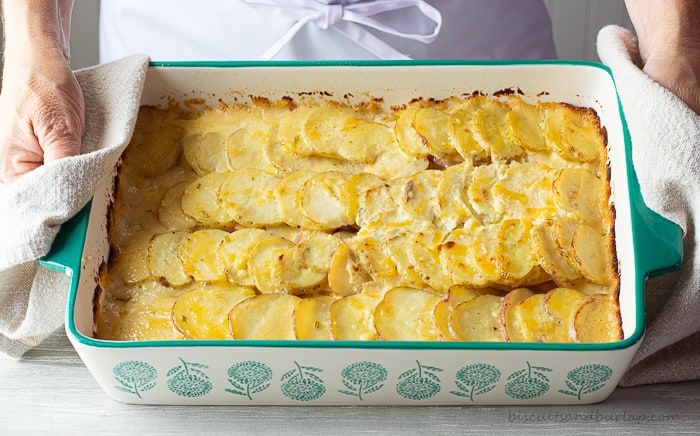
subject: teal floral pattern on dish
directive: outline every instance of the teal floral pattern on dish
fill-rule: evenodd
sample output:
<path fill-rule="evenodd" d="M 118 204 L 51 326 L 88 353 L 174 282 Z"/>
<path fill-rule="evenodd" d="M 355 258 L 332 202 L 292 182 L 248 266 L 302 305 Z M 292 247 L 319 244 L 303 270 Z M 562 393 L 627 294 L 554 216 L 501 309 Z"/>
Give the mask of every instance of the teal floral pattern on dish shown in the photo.
<path fill-rule="evenodd" d="M 399 376 L 397 387 L 397 393 L 404 398 L 412 400 L 422 400 L 433 397 L 439 393 L 441 389 L 441 379 L 435 374 L 444 371 L 440 368 L 429 366 L 425 366 L 416 360 L 417 367 L 406 371 Z"/>
<path fill-rule="evenodd" d="M 270 367 L 260 362 L 250 361 L 244 361 L 233 365 L 228 370 L 228 381 L 234 388 L 224 390 L 230 393 L 245 396 L 252 401 L 252 395 L 263 391 L 269 387 L 272 379 L 272 371 Z"/>
<path fill-rule="evenodd" d="M 473 402 L 475 396 L 484 394 L 494 389 L 501 376 L 501 372 L 494 365 L 481 364 L 476 364 L 468 365 L 460 369 L 456 374 L 455 384 L 459 390 L 450 392 L 454 395 L 468 398 Z"/>
<path fill-rule="evenodd" d="M 155 386 L 155 381 L 157 377 L 157 371 L 153 366 L 147 363 L 139 361 L 125 361 L 116 365 L 113 370 L 115 381 L 120 384 L 115 386 L 116 389 L 125 392 L 136 395 L 138 398 L 142 398 L 141 393 L 151 389 Z"/>
<path fill-rule="evenodd" d="M 515 399 L 526 400 L 537 398 L 545 394 L 550 388 L 550 380 L 544 373 L 553 371 L 552 369 L 538 366 L 532 366 L 530 362 L 526 362 L 527 368 L 516 371 L 508 377 L 504 392 L 509 396 Z"/>
<path fill-rule="evenodd" d="M 281 388 L 283 394 L 290 399 L 300 401 L 310 401 L 315 400 L 323 396 L 326 390 L 324 382 L 317 374 L 323 371 L 322 369 L 311 367 L 302 366 L 295 361 L 296 368 L 285 373 L 281 378 L 282 385 Z"/>
<path fill-rule="evenodd" d="M 168 379 L 167 385 L 172 392 L 180 396 L 191 398 L 200 397 L 205 395 L 210 392 L 212 388 L 212 384 L 203 369 L 207 369 L 208 366 L 197 363 L 187 362 L 180 357 L 181 364 L 171 369 L 166 375 Z"/>
<path fill-rule="evenodd" d="M 356 362 L 348 366 L 341 371 L 342 382 L 348 390 L 339 390 L 340 393 L 357 397 L 361 402 L 364 396 L 379 390 L 384 386 L 383 382 L 387 379 L 387 371 L 382 365 L 372 362 Z"/>
<path fill-rule="evenodd" d="M 567 375 L 566 384 L 569 390 L 559 390 L 559 392 L 567 395 L 576 396 L 579 401 L 583 395 L 593 392 L 602 388 L 611 377 L 613 373 L 612 369 L 606 365 L 598 364 L 586 364 L 578 367 L 570 371 Z"/>

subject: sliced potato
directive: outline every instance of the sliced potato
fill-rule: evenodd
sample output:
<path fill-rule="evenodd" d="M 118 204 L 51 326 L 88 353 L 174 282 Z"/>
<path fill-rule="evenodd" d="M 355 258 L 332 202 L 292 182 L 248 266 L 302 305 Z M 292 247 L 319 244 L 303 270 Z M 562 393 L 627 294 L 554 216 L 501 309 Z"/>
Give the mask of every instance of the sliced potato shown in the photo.
<path fill-rule="evenodd" d="M 400 246 L 396 249 L 406 252 L 409 267 L 415 272 L 421 280 L 431 288 L 438 291 L 445 292 L 449 287 L 453 285 L 453 282 L 440 263 L 440 257 L 439 246 L 445 237 L 444 233 L 431 224 L 426 224 L 413 231 L 408 234 L 409 238 L 404 248 Z"/>
<path fill-rule="evenodd" d="M 169 230 L 189 230 L 196 225 L 196 220 L 182 210 L 182 198 L 185 191 L 189 186 L 191 182 L 183 182 L 175 185 L 167 191 L 162 200 L 158 209 L 158 220 Z"/>
<path fill-rule="evenodd" d="M 485 100 L 485 96 L 474 96 L 469 98 L 463 103 L 456 105 L 450 109 L 450 115 L 447 130 L 451 146 L 454 148 L 464 161 L 475 165 L 484 163 L 490 161 L 490 149 L 479 142 L 475 137 L 472 125 L 474 116 L 480 106 Z"/>
<path fill-rule="evenodd" d="M 306 340 L 332 340 L 331 329 L 330 308 L 332 303 L 338 300 L 339 297 L 328 295 L 321 295 L 302 299 L 294 313 L 294 319 L 295 335 L 297 339 Z"/>
<path fill-rule="evenodd" d="M 176 327 L 188 339 L 230 339 L 230 331 L 228 317 L 230 310 L 237 304 L 243 300 L 255 296 L 255 291 L 251 288 L 231 285 L 226 282 L 218 282 L 214 283 L 200 283 L 193 289 L 179 296 L 172 306 L 172 319 Z"/>
<path fill-rule="evenodd" d="M 128 310 L 122 317 L 119 333 L 119 340 L 138 341 L 161 340 L 184 339 L 182 333 L 178 331 L 173 322 L 171 316 L 172 308 L 176 300 L 176 296 L 164 296 L 157 297 L 142 305 L 130 305 Z"/>
<path fill-rule="evenodd" d="M 378 155 L 375 161 L 371 163 L 362 165 L 362 171 L 373 174 L 383 179 L 387 180 L 397 178 L 409 177 L 419 171 L 427 169 L 431 162 L 426 158 L 418 158 L 410 156 L 399 149 L 394 145 Z"/>
<path fill-rule="evenodd" d="M 331 328 L 333 339 L 340 340 L 375 340 L 378 338 L 376 329 L 374 325 L 374 314 L 376 307 L 382 299 L 382 296 L 368 293 L 359 293 L 338 299 L 331 304 L 330 311 Z"/>
<path fill-rule="evenodd" d="M 313 106 L 301 106 L 290 111 L 284 112 L 280 117 L 277 133 L 277 141 L 285 150 L 289 154 L 303 157 L 312 156 L 315 152 L 303 134 L 303 128 L 308 118 L 317 108 Z"/>
<path fill-rule="evenodd" d="M 340 243 L 339 239 L 332 235 L 320 232 L 314 232 L 308 235 L 297 244 L 290 247 L 280 256 L 279 279 L 282 286 L 288 292 L 296 294 L 306 294 L 319 288 L 327 278 L 332 257 Z"/>
<path fill-rule="evenodd" d="M 324 172 L 315 175 L 304 183 L 300 197 L 301 213 L 307 218 L 315 222 L 323 229 L 333 229 L 353 224 L 355 220 L 355 216 L 350 216 L 352 211 L 350 209 L 351 205 L 345 185 L 352 176 L 343 172 Z"/>
<path fill-rule="evenodd" d="M 216 246 L 217 256 L 221 263 L 221 267 L 229 280 L 232 283 L 244 286 L 254 286 L 255 284 L 253 277 L 250 273 L 248 267 L 248 263 L 251 251 L 255 245 L 264 239 L 272 237 L 269 233 L 261 229 L 245 228 L 228 233 L 221 241 L 217 248 Z"/>
<path fill-rule="evenodd" d="M 193 277 L 195 281 L 214 281 L 226 279 L 226 272 L 219 257 L 219 251 L 217 249 L 225 238 L 230 234 L 226 231 L 215 229 L 204 229 L 190 233 L 179 246 L 177 252 L 177 257 L 185 274 Z"/>
<path fill-rule="evenodd" d="M 263 293 L 277 293 L 287 291 L 281 280 L 282 268 L 282 261 L 286 254 L 289 247 L 293 246 L 292 242 L 280 237 L 272 236 L 271 237 L 260 240 L 251 248 L 247 264 L 248 270 L 257 288 Z"/>
<path fill-rule="evenodd" d="M 448 132 L 450 117 L 448 113 L 440 109 L 427 107 L 419 109 L 415 114 L 413 121 L 413 129 L 420 138 L 423 145 L 428 150 L 429 154 L 444 162 L 453 163 L 462 161 L 462 159 L 451 144 Z"/>
<path fill-rule="evenodd" d="M 519 320 L 522 324 L 522 334 L 525 342 L 545 342 L 548 337 L 551 337 L 556 327 L 556 320 L 548 313 L 546 302 L 547 298 L 546 294 L 535 294 L 523 300 L 516 308 L 515 320 Z"/>
<path fill-rule="evenodd" d="M 575 315 L 574 323 L 577 342 L 587 343 L 596 342 L 609 342 L 621 340 L 623 336 L 622 332 L 621 321 L 618 303 L 614 295 L 591 295 L 585 304 L 582 304 Z"/>
<path fill-rule="evenodd" d="M 437 220 L 442 229 L 449 231 L 463 225 L 466 221 L 474 216 L 467 197 L 467 187 L 470 185 L 473 168 L 469 162 L 465 162 L 451 166 L 443 170 L 435 190 L 435 195 L 437 202 Z"/>
<path fill-rule="evenodd" d="M 590 109 L 579 108 L 571 106 L 543 104 L 544 112 L 544 132 L 547 145 L 555 151 L 563 158 L 570 161 L 590 162 L 601 158 L 604 148 L 600 126 L 595 113 Z"/>
<path fill-rule="evenodd" d="M 575 289 L 565 288 L 557 288 L 547 292 L 545 302 L 547 311 L 555 321 L 555 327 L 552 335 L 546 338 L 546 342 L 574 342 L 577 336 L 575 329 L 575 318 L 580 306 L 586 303 L 588 299 L 585 295 Z"/>
<path fill-rule="evenodd" d="M 482 275 L 481 269 L 477 267 L 472 252 L 473 233 L 478 227 L 471 229 L 457 229 L 451 232 L 443 243 L 438 246 L 441 264 L 444 270 L 455 284 L 460 284 L 478 286 L 485 286 L 488 282 L 488 278 Z"/>
<path fill-rule="evenodd" d="M 182 286 L 192 281 L 192 277 L 186 273 L 181 263 L 178 258 L 178 251 L 180 246 L 189 236 L 189 232 L 177 232 L 173 231 L 156 235 L 151 239 L 148 249 L 148 266 L 152 277 L 164 284 L 170 286 Z"/>
<path fill-rule="evenodd" d="M 213 172 L 220 173 L 228 172 L 229 169 L 226 163 L 226 137 L 220 132 L 212 131 L 207 133 L 189 135 L 183 139 L 183 149 L 185 157 L 190 166 L 200 177 Z"/>
<path fill-rule="evenodd" d="M 374 324 L 379 337 L 384 340 L 439 341 L 438 332 L 433 321 L 433 314 L 436 305 L 442 298 L 435 293 L 419 289 L 404 287 L 398 287 L 388 291 L 382 300 L 377 306 L 374 313 Z"/>
<path fill-rule="evenodd" d="M 232 228 L 234 220 L 230 209 L 219 203 L 218 198 L 220 188 L 228 178 L 228 174 L 224 173 L 210 173 L 190 183 L 183 193 L 181 199 L 181 207 L 185 214 L 191 217 L 200 223 L 215 227 Z"/>
<path fill-rule="evenodd" d="M 317 173 L 312 171 L 294 171 L 283 177 L 276 186 L 276 196 L 279 202 L 280 214 L 284 222 L 289 226 L 301 229 L 314 230 L 320 230 L 321 226 L 314 221 L 306 217 L 301 211 L 301 206 L 300 202 L 301 198 L 300 194 L 305 183 Z"/>
<path fill-rule="evenodd" d="M 538 106 L 525 103 L 520 98 L 510 103 L 511 110 L 506 117 L 510 135 L 516 144 L 530 151 L 543 151 L 547 149 L 542 128 L 543 120 L 543 115 Z"/>
<path fill-rule="evenodd" d="M 475 137 L 484 149 L 491 151 L 491 159 L 493 162 L 504 161 L 506 162 L 520 158 L 525 154 L 525 150 L 521 146 L 514 143 L 510 136 L 506 118 L 511 109 L 508 105 L 496 100 L 486 100 L 479 108 L 473 118 L 471 126 L 473 130 Z"/>
<path fill-rule="evenodd" d="M 574 255 L 579 266 L 583 276 L 595 283 L 606 285 L 613 283 L 617 275 L 613 268 L 612 260 L 613 248 L 612 249 L 610 238 L 596 230 L 586 225 L 581 225 L 575 231 L 572 239 L 572 243 L 574 250 Z"/>
<path fill-rule="evenodd" d="M 224 161 L 229 171 L 234 171 L 246 168 L 252 168 L 272 172 L 274 168 L 264 157 L 263 151 L 271 139 L 270 127 L 264 123 L 250 119 L 243 127 L 236 130 L 229 135 L 225 142 L 225 157 Z"/>
<path fill-rule="evenodd" d="M 502 216 L 511 218 L 546 219 L 554 217 L 557 211 L 552 190 L 552 184 L 553 172 L 551 168 L 543 164 L 524 162 L 526 163 L 512 163 L 504 168 L 504 175 L 492 185 L 492 192 L 494 209 Z"/>
<path fill-rule="evenodd" d="M 561 251 L 555 240 L 554 229 L 554 222 L 550 221 L 545 221 L 532 227 L 532 238 L 533 244 L 539 265 L 549 274 L 555 279 L 564 282 L 574 280 L 582 276 L 580 272 L 572 267 L 566 259 L 566 253 Z"/>
<path fill-rule="evenodd" d="M 505 340 L 511 342 L 523 342 L 527 340 L 529 336 L 526 327 L 520 317 L 520 313 L 518 309 L 519 304 L 526 299 L 532 296 L 533 292 L 526 288 L 515 288 L 509 292 L 503 297 L 499 311 L 499 320 L 502 334 Z"/>
<path fill-rule="evenodd" d="M 397 207 L 400 197 L 400 193 L 402 186 L 406 181 L 402 179 L 394 180 L 393 181 L 374 186 L 366 191 L 359 199 L 359 207 L 355 218 L 355 222 L 360 228 L 368 229 L 396 222 L 407 221 L 408 218 L 403 215 L 403 209 Z"/>
<path fill-rule="evenodd" d="M 497 222 L 501 218 L 494 207 L 494 200 L 492 192 L 492 188 L 498 180 L 499 174 L 499 165 L 488 165 L 476 167 L 473 172 L 471 182 L 467 189 L 467 197 L 470 206 L 480 220 L 485 223 Z"/>
<path fill-rule="evenodd" d="M 501 304 L 501 297 L 490 295 L 481 295 L 463 302 L 457 305 L 450 316 L 450 325 L 453 332 L 460 340 L 467 341 L 502 341 L 503 337 L 501 333 L 498 318 L 498 314 Z"/>
<path fill-rule="evenodd" d="M 352 162 L 367 163 L 374 161 L 381 150 L 382 145 L 390 141 L 388 128 L 384 131 L 385 126 L 374 123 L 370 123 L 365 119 L 359 117 L 357 113 L 350 108 L 336 105 L 330 105 L 317 108 L 309 114 L 303 127 L 303 136 L 307 142 L 318 155 L 332 158 L 348 160 Z M 379 143 L 375 142 L 379 138 Z"/>
<path fill-rule="evenodd" d="M 496 271 L 498 278 L 495 283 L 517 286 L 523 283 L 531 276 L 538 265 L 538 261 L 533 248 L 531 237 L 531 224 L 528 220 L 516 219 L 508 219 L 501 222 L 498 229 L 496 250 L 493 258 L 493 262 L 496 266 Z"/>
<path fill-rule="evenodd" d="M 437 170 L 425 170 L 417 173 L 410 177 L 401 187 L 399 205 L 409 219 L 417 223 L 424 222 L 431 222 L 435 219 L 438 206 L 436 199 L 436 192 L 438 184 L 441 178 L 442 172 Z"/>
<path fill-rule="evenodd" d="M 362 172 L 351 177 L 345 184 L 344 188 L 347 193 L 347 200 L 349 201 L 348 216 L 352 218 L 354 223 L 356 222 L 357 216 L 361 206 L 361 199 L 365 197 L 366 192 L 375 187 L 385 183 L 383 179 L 377 175 L 365 172 Z"/>
<path fill-rule="evenodd" d="M 395 280 L 397 276 L 396 266 L 386 251 L 382 240 L 377 235 L 359 234 L 356 237 L 346 241 L 352 253 L 358 260 L 366 272 L 370 275 L 372 279 L 378 281 Z"/>
<path fill-rule="evenodd" d="M 280 179 L 279 177 L 261 170 L 246 168 L 229 173 L 219 190 L 217 198 L 222 207 L 240 224 L 250 227 L 259 227 L 280 224 L 282 219 L 278 206 L 278 199 L 276 195 L 276 187 Z"/>
<path fill-rule="evenodd" d="M 180 156 L 182 149 L 181 141 L 185 131 L 179 126 L 172 124 L 165 124 L 156 131 L 135 131 L 131 141 L 128 147 L 130 151 L 124 155 L 124 164 L 130 168 L 130 170 L 145 177 L 153 177 L 164 173 L 176 164 Z"/>
<path fill-rule="evenodd" d="M 417 113 L 421 108 L 417 107 L 410 107 L 402 110 L 395 124 L 395 128 L 394 132 L 398 145 L 405 154 L 417 158 L 424 158 L 428 156 L 429 152 L 422 139 L 415 130 L 414 123 L 415 117 Z"/>
<path fill-rule="evenodd" d="M 608 226 L 604 219 L 605 202 L 608 197 L 605 181 L 597 177 L 588 170 L 581 168 L 563 168 L 554 179 L 552 187 L 557 204 L 562 208 L 579 214 L 585 224 L 599 230 L 604 230 Z"/>
<path fill-rule="evenodd" d="M 463 302 L 476 297 L 479 295 L 472 287 L 461 285 L 453 285 L 448 290 L 445 297 L 436 304 L 434 310 L 434 319 L 436 328 L 441 340 L 458 341 L 459 337 L 452 331 L 450 324 L 450 317 L 456 306 Z"/>
<path fill-rule="evenodd" d="M 245 299 L 233 307 L 229 314 L 229 321 L 231 336 L 235 339 L 264 340 L 288 340 L 296 338 L 294 320 L 294 314 L 302 300 L 298 297 L 293 295 L 281 293 L 260 294 L 254 297 Z"/>
<path fill-rule="evenodd" d="M 395 143 L 392 130 L 389 126 L 379 123 L 365 121 L 351 127 L 343 132 L 344 139 L 340 144 L 339 154 L 344 158 L 350 161 L 365 164 L 371 164 L 375 162 L 380 155 L 392 149 Z"/>
<path fill-rule="evenodd" d="M 121 279 L 127 284 L 134 284 L 144 280 L 151 276 L 148 261 L 148 251 L 152 236 L 151 232 L 141 231 L 131 235 L 122 242 L 120 250 L 114 253 L 114 257 L 110 258 L 109 265 L 110 270 L 116 271 Z"/>
<path fill-rule="evenodd" d="M 363 285 L 371 280 L 370 275 L 365 271 L 363 267 L 354 257 L 350 249 L 346 243 L 341 242 L 337 247 L 331 258 L 328 274 L 328 282 L 331 289 L 334 293 L 343 296 L 347 296 L 357 293 Z"/>

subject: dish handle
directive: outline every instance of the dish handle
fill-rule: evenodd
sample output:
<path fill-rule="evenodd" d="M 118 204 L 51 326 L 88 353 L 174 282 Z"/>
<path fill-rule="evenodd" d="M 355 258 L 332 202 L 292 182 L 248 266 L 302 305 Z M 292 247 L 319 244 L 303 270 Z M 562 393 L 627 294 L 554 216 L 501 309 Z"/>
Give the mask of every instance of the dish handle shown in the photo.
<path fill-rule="evenodd" d="M 683 232 L 680 226 L 660 215 L 646 206 L 640 194 L 638 200 L 634 204 L 633 211 L 636 216 L 635 235 L 635 243 L 636 259 L 638 260 L 637 271 L 647 277 L 652 277 L 664 274 L 678 269 L 683 259 Z"/>
<path fill-rule="evenodd" d="M 81 209 L 77 214 L 63 224 L 56 236 L 49 252 L 41 258 L 37 259 L 38 264 L 48 269 L 69 275 L 72 282 L 77 280 L 77 278 L 81 262 L 86 233 L 91 207 L 91 201 L 86 206 Z"/>

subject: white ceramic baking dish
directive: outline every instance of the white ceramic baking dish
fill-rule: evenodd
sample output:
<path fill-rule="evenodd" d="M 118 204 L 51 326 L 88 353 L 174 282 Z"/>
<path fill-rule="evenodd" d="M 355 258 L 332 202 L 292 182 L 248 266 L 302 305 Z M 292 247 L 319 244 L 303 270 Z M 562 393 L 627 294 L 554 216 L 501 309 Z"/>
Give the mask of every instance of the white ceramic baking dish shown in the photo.
<path fill-rule="evenodd" d="M 106 219 L 113 186 L 113 173 L 105 176 L 90 205 L 64 226 L 50 254 L 40 263 L 71 275 L 71 286 L 66 322 L 67 334 L 86 365 L 107 394 L 118 401 L 143 404 L 348 405 L 582 404 L 603 401 L 617 385 L 642 340 L 644 329 L 644 285 L 646 277 L 676 268 L 681 260 L 681 229 L 649 210 L 642 201 L 630 159 L 630 143 L 612 75 L 601 65 L 578 62 L 408 62 L 262 63 L 234 63 L 158 64 L 150 66 L 141 103 L 161 106 L 198 97 L 208 102 L 242 100 L 255 95 L 274 99 L 306 92 L 325 92 L 337 98 L 381 97 L 388 106 L 419 97 L 441 98 L 480 91 L 490 95 L 504 89 L 519 89 L 529 99 L 560 101 L 595 108 L 607 132 L 613 197 L 616 216 L 614 229 L 620 273 L 620 301 L 624 338 L 618 342 L 599 344 L 484 343 L 464 342 L 253 341 L 244 340 L 115 342 L 93 338 L 93 303 L 98 269 L 107 256 Z"/>

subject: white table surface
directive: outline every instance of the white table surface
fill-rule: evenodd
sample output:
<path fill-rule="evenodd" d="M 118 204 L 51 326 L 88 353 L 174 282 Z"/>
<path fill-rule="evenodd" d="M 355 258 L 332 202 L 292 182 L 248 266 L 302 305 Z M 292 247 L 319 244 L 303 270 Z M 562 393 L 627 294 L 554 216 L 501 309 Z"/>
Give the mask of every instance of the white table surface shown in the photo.
<path fill-rule="evenodd" d="M 71 435 L 96 434 L 272 434 L 276 435 L 303 434 L 341 435 L 362 433 L 375 434 L 434 434 L 451 435 L 471 432 L 479 434 L 659 434 L 700 434 L 700 381 L 617 389 L 605 402 L 594 405 L 498 407 L 491 406 L 411 407 L 339 407 L 147 406 L 122 404 L 111 399 L 101 390 L 75 352 L 63 332 L 59 331 L 19 361 L 0 358 L 0 435 L 29 434 L 67 434 Z"/>

